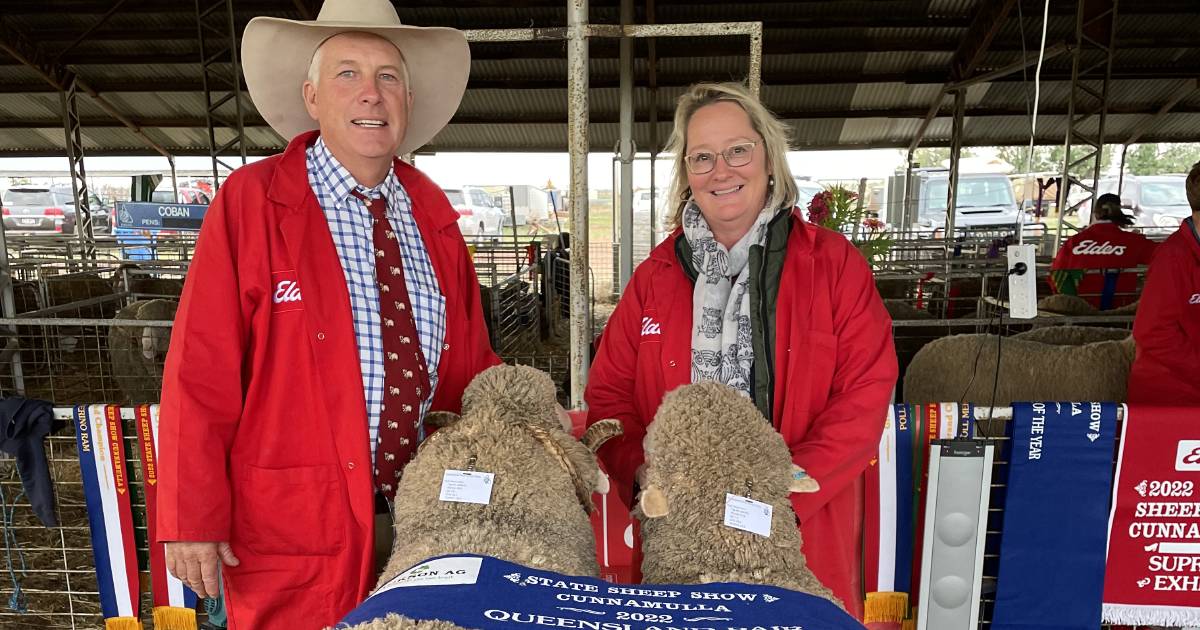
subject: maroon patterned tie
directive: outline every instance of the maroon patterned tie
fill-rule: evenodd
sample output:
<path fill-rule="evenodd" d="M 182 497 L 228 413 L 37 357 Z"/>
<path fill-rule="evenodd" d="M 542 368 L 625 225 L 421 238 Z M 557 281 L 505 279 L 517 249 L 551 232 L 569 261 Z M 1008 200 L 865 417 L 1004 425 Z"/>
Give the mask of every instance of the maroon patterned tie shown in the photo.
<path fill-rule="evenodd" d="M 402 470 L 415 451 L 420 419 L 421 402 L 430 391 L 430 384 L 406 284 L 398 238 L 385 215 L 386 199 L 367 200 L 373 220 L 373 238 L 377 282 L 379 293 L 381 333 L 384 358 L 384 393 L 380 409 L 378 437 L 375 453 L 375 481 L 377 490 L 389 500 L 394 497 L 396 486 Z"/>

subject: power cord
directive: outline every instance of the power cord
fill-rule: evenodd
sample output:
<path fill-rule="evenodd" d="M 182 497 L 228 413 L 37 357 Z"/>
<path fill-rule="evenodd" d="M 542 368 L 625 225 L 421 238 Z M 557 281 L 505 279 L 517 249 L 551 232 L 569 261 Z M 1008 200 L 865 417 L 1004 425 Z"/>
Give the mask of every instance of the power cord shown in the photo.
<path fill-rule="evenodd" d="M 996 315 L 989 318 L 988 327 L 989 331 L 994 324 L 997 329 L 997 345 L 992 394 L 989 408 L 994 409 L 998 386 L 1003 337 L 1003 331 L 999 329 L 1003 326 L 1004 310 L 1001 306 L 1005 290 L 1008 283 L 1008 276 L 1015 275 L 1023 275 L 1028 272 L 1028 266 L 1023 262 L 1018 262 L 1001 277 L 996 295 Z M 959 409 L 966 403 L 966 398 L 978 372 L 985 341 L 981 339 L 975 357 L 970 378 L 958 400 Z M 975 437 L 983 437 L 978 416 L 973 414 L 972 419 Z"/>
<path fill-rule="evenodd" d="M 1037 64 L 1034 79 L 1034 96 L 1032 108 L 1030 112 L 1030 141 L 1028 147 L 1023 179 L 1025 192 L 1029 190 L 1032 174 L 1032 165 L 1040 100 L 1041 73 L 1044 61 L 1048 28 L 1048 19 L 1051 0 L 1046 0 L 1044 9 L 1041 39 Z M 1022 62 L 1026 57 L 1027 53 L 1025 43 L 1023 23 L 1023 15 L 1018 2 L 1018 10 L 1022 49 Z M 1023 244 L 1024 230 L 1024 211 L 1022 207 L 1018 213 L 1018 245 Z M 1064 182 L 1059 182 L 1060 193 Z"/>

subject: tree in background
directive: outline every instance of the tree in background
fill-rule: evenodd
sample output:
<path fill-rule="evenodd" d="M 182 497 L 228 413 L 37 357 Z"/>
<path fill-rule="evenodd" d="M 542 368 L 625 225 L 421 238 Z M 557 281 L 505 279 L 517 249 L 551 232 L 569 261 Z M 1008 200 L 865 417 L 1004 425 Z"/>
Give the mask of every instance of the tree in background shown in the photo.
<path fill-rule="evenodd" d="M 1061 144 L 1051 146 L 1034 146 L 1029 172 L 1037 173 L 1061 173 L 1065 155 L 1065 149 Z M 1016 146 L 997 147 L 997 153 L 1000 158 L 1013 165 L 1018 173 L 1025 172 L 1028 155 L 1028 145 Z M 1102 175 L 1107 171 L 1113 163 L 1113 151 L 1107 147 L 1102 153 L 1101 166 Z M 1082 178 L 1091 176 L 1090 165 L 1086 163 L 1074 167 L 1071 171 L 1072 175 Z"/>
<path fill-rule="evenodd" d="M 1193 164 L 1200 161 L 1200 145 L 1194 144 L 1140 144 L 1131 146 L 1126 155 L 1126 168 L 1132 175 L 1153 175 L 1173 173 L 1187 173 Z"/>
<path fill-rule="evenodd" d="M 914 163 L 922 167 L 941 167 L 950 160 L 950 148 L 946 147 L 923 147 L 915 150 L 913 156 Z M 971 157 L 976 157 L 975 153 L 971 148 L 965 147 L 961 150 L 960 158 Z"/>

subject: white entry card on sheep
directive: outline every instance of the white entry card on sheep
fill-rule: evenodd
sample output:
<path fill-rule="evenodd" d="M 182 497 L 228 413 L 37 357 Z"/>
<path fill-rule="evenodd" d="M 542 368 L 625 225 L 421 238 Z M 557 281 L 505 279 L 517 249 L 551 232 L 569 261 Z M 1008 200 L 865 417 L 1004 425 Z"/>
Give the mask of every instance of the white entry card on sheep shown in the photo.
<path fill-rule="evenodd" d="M 486 472 L 453 470 L 447 469 L 444 474 L 439 496 L 439 501 L 448 502 L 473 503 L 484 505 L 490 504 L 494 478 L 494 474 Z"/>
<path fill-rule="evenodd" d="M 749 498 L 727 493 L 726 498 L 724 518 L 724 525 L 766 537 L 770 537 L 773 509 L 772 505 L 754 500 Z"/>

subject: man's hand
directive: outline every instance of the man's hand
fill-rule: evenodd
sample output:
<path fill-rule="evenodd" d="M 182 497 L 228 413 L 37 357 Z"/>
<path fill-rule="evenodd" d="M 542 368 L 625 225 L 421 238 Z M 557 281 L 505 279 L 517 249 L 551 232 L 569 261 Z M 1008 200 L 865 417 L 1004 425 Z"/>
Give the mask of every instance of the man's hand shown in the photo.
<path fill-rule="evenodd" d="M 201 598 L 216 598 L 219 594 L 219 569 L 220 563 L 230 566 L 236 566 L 240 564 L 227 542 L 165 542 L 164 546 L 166 565 L 169 571 L 191 589 Z"/>

